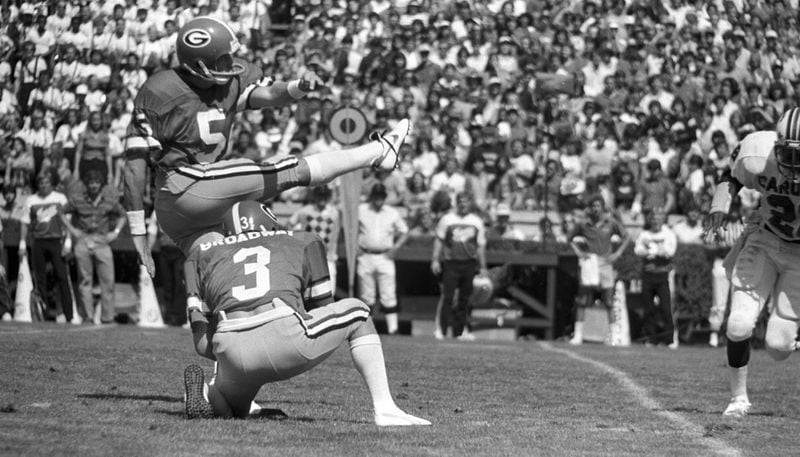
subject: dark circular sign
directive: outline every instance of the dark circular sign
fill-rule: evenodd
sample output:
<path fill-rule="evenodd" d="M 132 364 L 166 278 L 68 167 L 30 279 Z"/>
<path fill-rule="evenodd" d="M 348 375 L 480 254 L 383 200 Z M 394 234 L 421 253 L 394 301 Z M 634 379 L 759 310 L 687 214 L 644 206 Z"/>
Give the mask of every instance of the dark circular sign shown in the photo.
<path fill-rule="evenodd" d="M 334 140 L 344 145 L 354 144 L 361 141 L 366 136 L 368 123 L 364 114 L 358 109 L 351 107 L 343 107 L 334 111 L 331 115 L 329 126 L 330 133 Z"/>

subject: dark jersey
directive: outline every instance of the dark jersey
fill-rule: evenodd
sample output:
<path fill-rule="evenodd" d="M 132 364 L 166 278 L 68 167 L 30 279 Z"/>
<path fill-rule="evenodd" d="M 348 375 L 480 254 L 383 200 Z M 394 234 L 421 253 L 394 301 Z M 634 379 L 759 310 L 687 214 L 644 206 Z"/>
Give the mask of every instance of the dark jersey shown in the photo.
<path fill-rule="evenodd" d="M 197 294 L 211 312 L 251 310 L 268 303 L 275 298 L 279 298 L 302 315 L 306 310 L 327 304 L 333 299 L 327 264 L 325 246 L 319 238 L 308 232 L 270 231 L 266 232 L 252 232 L 228 237 L 221 241 L 212 243 L 203 243 L 187 258 L 187 292 Z"/>
<path fill-rule="evenodd" d="M 126 156 L 150 154 L 150 158 L 162 168 L 167 170 L 187 165 L 217 162 L 227 153 L 230 133 L 236 113 L 247 108 L 249 95 L 257 85 L 270 85 L 271 80 L 262 77 L 261 69 L 241 61 L 245 68 L 245 72 L 224 85 L 214 85 L 206 89 L 193 88 L 185 81 L 183 72 L 174 69 L 162 71 L 151 76 L 140 89 L 134 101 L 134 111 L 127 131 Z"/>

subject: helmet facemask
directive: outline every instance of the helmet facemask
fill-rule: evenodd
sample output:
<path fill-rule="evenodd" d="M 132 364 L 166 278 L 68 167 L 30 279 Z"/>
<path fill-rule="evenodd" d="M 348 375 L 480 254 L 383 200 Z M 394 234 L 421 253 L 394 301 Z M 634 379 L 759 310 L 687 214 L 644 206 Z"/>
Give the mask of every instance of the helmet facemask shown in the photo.
<path fill-rule="evenodd" d="M 794 182 L 800 182 L 800 141 L 796 141 L 783 139 L 775 142 L 774 149 L 775 157 L 779 171 L 784 177 Z"/>
<path fill-rule="evenodd" d="M 227 84 L 232 78 L 243 73 L 246 69 L 242 64 L 234 62 L 232 54 L 228 53 L 219 57 L 211 67 L 208 66 L 201 60 L 196 61 L 197 69 L 186 67 L 192 74 L 210 83 L 221 85 Z"/>

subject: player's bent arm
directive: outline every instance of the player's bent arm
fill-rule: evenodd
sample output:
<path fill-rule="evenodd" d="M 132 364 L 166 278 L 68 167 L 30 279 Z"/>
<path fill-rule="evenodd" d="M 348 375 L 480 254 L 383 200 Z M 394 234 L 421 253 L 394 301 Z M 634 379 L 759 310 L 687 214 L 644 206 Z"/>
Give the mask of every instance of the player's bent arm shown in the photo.
<path fill-rule="evenodd" d="M 273 82 L 267 85 L 258 85 L 251 91 L 246 102 L 246 107 L 250 109 L 259 109 L 267 107 L 273 107 L 286 105 L 304 97 L 308 93 L 318 89 L 322 86 L 322 82 L 318 76 L 312 72 L 308 72 L 299 79 L 286 82 Z"/>
<path fill-rule="evenodd" d="M 213 335 L 213 330 L 208 314 L 204 312 L 204 307 L 202 302 L 197 295 L 192 294 L 187 297 L 187 317 L 190 324 L 193 336 L 195 351 L 202 357 L 216 361 L 210 342 Z"/>
<path fill-rule="evenodd" d="M 255 87 L 248 97 L 247 109 L 259 109 L 267 107 L 276 107 L 283 106 L 303 97 L 306 94 L 299 91 L 294 94 L 298 97 L 293 97 L 289 90 L 290 83 L 282 82 L 275 82 L 268 86 L 261 86 Z"/>
<path fill-rule="evenodd" d="M 146 185 L 147 159 L 144 154 L 129 154 L 126 159 L 123 171 L 123 202 L 127 215 L 130 226 L 131 235 L 146 235 L 146 226 L 144 220 L 144 202 L 143 191 Z"/>
<path fill-rule="evenodd" d="M 728 214 L 733 199 L 744 186 L 735 178 L 731 176 L 727 176 L 728 179 L 724 179 L 716 186 L 709 213 L 712 214 L 718 212 L 725 214 Z"/>

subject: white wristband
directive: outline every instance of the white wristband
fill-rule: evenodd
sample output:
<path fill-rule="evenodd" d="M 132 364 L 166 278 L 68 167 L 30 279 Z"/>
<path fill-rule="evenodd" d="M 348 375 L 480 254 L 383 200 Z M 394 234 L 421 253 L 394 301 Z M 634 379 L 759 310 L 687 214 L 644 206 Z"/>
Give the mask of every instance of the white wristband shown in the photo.
<path fill-rule="evenodd" d="M 127 215 L 131 235 L 146 235 L 145 213 L 142 209 L 137 211 L 129 211 L 126 213 Z"/>
<path fill-rule="evenodd" d="M 292 98 L 297 99 L 303 98 L 307 94 L 299 88 L 299 80 L 293 80 L 287 84 L 287 91 Z"/>
<path fill-rule="evenodd" d="M 719 183 L 713 197 L 709 213 L 721 212 L 725 214 L 729 212 L 731 203 L 730 184 L 728 181 L 724 181 Z"/>

